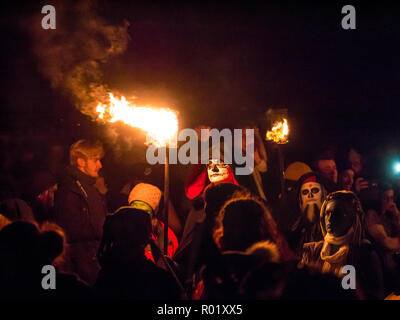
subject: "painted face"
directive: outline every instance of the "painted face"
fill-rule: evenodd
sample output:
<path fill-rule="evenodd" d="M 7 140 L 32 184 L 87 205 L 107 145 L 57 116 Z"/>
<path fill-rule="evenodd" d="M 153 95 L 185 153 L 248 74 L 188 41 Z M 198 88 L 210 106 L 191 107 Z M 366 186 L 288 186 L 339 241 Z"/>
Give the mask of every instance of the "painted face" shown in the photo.
<path fill-rule="evenodd" d="M 336 237 L 342 236 L 346 234 L 352 225 L 352 219 L 353 217 L 350 212 L 343 203 L 335 200 L 330 200 L 327 204 L 325 212 L 325 223 L 326 231 Z"/>
<path fill-rule="evenodd" d="M 84 165 L 82 169 L 83 172 L 88 175 L 92 177 L 97 178 L 99 175 L 99 171 L 102 167 L 102 165 L 100 157 L 96 157 L 94 158 L 89 158 L 86 160 L 84 160 Z"/>
<path fill-rule="evenodd" d="M 322 188 L 320 184 L 316 182 L 308 182 L 303 184 L 300 191 L 301 203 L 301 211 L 306 214 L 309 221 L 316 221 L 319 216 L 319 212 L 322 204 Z"/>
<path fill-rule="evenodd" d="M 209 181 L 213 183 L 220 182 L 228 178 L 229 173 L 228 170 L 229 165 L 225 164 L 221 161 L 218 164 L 218 160 L 217 160 L 211 159 L 213 160 L 210 160 L 208 165 L 207 168 Z"/>

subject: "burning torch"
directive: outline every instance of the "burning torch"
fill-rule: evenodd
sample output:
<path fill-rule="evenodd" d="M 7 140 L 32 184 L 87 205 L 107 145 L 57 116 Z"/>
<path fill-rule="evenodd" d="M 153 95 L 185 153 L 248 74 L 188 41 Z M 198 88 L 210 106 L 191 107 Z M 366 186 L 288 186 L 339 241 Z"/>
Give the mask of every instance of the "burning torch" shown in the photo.
<path fill-rule="evenodd" d="M 266 139 L 276 144 L 278 156 L 279 169 L 280 191 L 281 197 L 283 198 L 285 194 L 284 185 L 284 159 L 282 150 L 280 145 L 288 143 L 289 127 L 287 119 L 287 109 L 269 109 L 267 112 L 267 117 L 272 125 L 271 130 L 268 130 L 266 134 Z"/>
<path fill-rule="evenodd" d="M 113 123 L 114 122 L 121 121 L 132 127 L 140 128 L 147 133 L 146 145 L 153 145 L 157 148 L 165 148 L 164 183 L 164 205 L 163 209 L 164 221 L 164 254 L 167 255 L 168 243 L 168 218 L 169 196 L 169 147 L 176 148 L 177 142 L 178 122 L 176 113 L 169 109 L 163 108 L 146 107 L 133 105 L 122 96 L 120 99 L 109 93 L 109 104 L 103 104 L 99 103 L 96 110 L 100 119 Z"/>

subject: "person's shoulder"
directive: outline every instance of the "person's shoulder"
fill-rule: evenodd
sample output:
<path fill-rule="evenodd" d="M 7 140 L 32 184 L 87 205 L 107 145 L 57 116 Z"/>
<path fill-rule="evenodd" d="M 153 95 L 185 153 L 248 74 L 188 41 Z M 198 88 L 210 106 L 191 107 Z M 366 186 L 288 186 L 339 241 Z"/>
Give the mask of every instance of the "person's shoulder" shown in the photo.
<path fill-rule="evenodd" d="M 370 225 L 376 224 L 380 224 L 380 218 L 376 210 L 371 208 L 367 210 L 365 218 L 366 225 L 367 227 Z"/>
<path fill-rule="evenodd" d="M 156 265 L 150 260 L 147 259 L 147 260 L 143 262 L 142 266 L 142 270 L 145 270 L 147 274 L 155 280 L 155 279 L 168 281 L 173 280 L 173 277 L 170 272 Z"/>
<path fill-rule="evenodd" d="M 76 191 L 78 187 L 76 184 L 76 178 L 67 171 L 66 171 L 60 179 L 59 183 L 58 184 L 57 191 L 55 191 L 59 193 L 61 192 Z"/>
<path fill-rule="evenodd" d="M 363 239 L 361 242 L 360 248 L 360 252 L 362 253 L 366 253 L 370 254 L 375 252 L 376 251 L 374 246 L 370 240 L 368 239 Z"/>
<path fill-rule="evenodd" d="M 142 270 L 145 270 L 146 274 L 149 278 L 147 279 L 151 279 L 151 282 L 154 282 L 164 287 L 176 289 L 178 288 L 177 282 L 176 281 L 172 274 L 168 271 L 156 265 L 151 261 L 150 260 L 146 260 L 143 264 L 142 266 Z"/>
<path fill-rule="evenodd" d="M 65 301 L 72 300 L 76 301 L 81 300 L 92 300 L 94 297 L 94 292 L 89 285 L 84 282 L 80 280 L 74 275 L 61 272 L 57 271 L 56 276 L 56 280 L 57 290 L 44 290 L 40 289 L 35 299 L 49 301 Z"/>
<path fill-rule="evenodd" d="M 372 216 L 377 215 L 377 211 L 373 208 L 368 208 L 366 211 L 366 216 Z"/>
<path fill-rule="evenodd" d="M 363 239 L 360 246 L 360 258 L 363 260 L 362 264 L 369 263 L 378 259 L 378 253 L 375 248 L 373 244 L 367 239 Z M 367 263 L 366 261 L 367 259 Z"/>

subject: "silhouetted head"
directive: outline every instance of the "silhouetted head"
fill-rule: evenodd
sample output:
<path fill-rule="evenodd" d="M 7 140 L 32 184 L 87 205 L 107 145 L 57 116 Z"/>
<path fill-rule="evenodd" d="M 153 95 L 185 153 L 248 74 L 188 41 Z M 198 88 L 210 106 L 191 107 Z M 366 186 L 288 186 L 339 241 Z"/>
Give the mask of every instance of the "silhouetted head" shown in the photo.
<path fill-rule="evenodd" d="M 230 200 L 235 194 L 242 193 L 246 192 L 244 188 L 240 186 L 230 183 L 221 183 L 219 184 L 209 184 L 204 191 L 205 211 L 207 215 L 207 218 L 215 218 L 218 214 L 220 210 L 228 200 Z"/>
<path fill-rule="evenodd" d="M 144 256 L 144 248 L 149 243 L 152 229 L 151 224 L 151 216 L 145 211 L 130 207 L 120 207 L 113 215 L 107 216 L 103 229 L 103 235 L 100 246 L 98 256 L 100 264 L 106 261 L 131 261 Z"/>
<path fill-rule="evenodd" d="M 38 261 L 38 254 L 40 234 L 38 229 L 34 224 L 23 221 L 16 221 L 4 227 L 0 232 L 0 260 L 5 262 L 18 268 L 30 266 Z"/>
<path fill-rule="evenodd" d="M 243 251 L 256 242 L 266 240 L 276 241 L 278 237 L 277 227 L 268 210 L 261 202 L 255 199 L 245 198 L 229 200 L 221 210 L 217 220 L 216 229 L 214 233 L 214 239 L 223 251 L 230 250 L 236 250 Z"/>
<path fill-rule="evenodd" d="M 66 247 L 65 234 L 62 228 L 56 224 L 48 222 L 41 225 L 40 246 L 43 258 L 50 264 L 56 265 L 63 260 L 63 256 L 65 247 Z"/>

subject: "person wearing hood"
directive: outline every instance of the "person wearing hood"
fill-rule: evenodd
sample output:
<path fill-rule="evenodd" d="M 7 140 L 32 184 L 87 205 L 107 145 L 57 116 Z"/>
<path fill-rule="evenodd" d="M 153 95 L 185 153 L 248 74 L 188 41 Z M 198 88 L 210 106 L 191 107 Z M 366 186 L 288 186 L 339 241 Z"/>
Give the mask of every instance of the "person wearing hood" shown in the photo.
<path fill-rule="evenodd" d="M 58 189 L 55 194 L 54 205 L 54 222 L 61 226 L 65 231 L 67 241 L 69 249 L 63 271 L 76 274 L 90 285 L 92 285 L 96 279 L 99 268 L 96 257 L 103 226 L 107 213 L 107 209 L 104 198 L 99 192 L 95 185 L 96 180 L 99 175 L 99 171 L 102 167 L 101 160 L 104 154 L 103 147 L 100 141 L 79 140 L 73 144 L 70 149 L 70 166 L 66 168 L 65 176 L 59 185 Z"/>
<path fill-rule="evenodd" d="M 219 157 L 213 157 L 216 146 L 214 146 L 207 151 L 209 158 L 208 164 L 206 165 L 200 163 L 193 166 L 185 185 L 185 190 L 186 196 L 192 201 L 192 207 L 186 219 L 182 236 L 181 243 L 185 243 L 187 239 L 192 237 L 193 230 L 196 224 L 203 222 L 205 218 L 203 194 L 207 186 L 211 184 L 230 183 L 235 185 L 239 185 L 233 173 L 231 166 L 228 164 L 224 163 L 223 145 L 220 143 Z"/>
<path fill-rule="evenodd" d="M 382 268 L 377 254 L 369 241 L 365 238 L 364 221 L 364 213 L 362 209 L 360 201 L 354 193 L 349 191 L 339 191 L 331 193 L 327 196 L 321 208 L 320 215 L 320 225 L 323 236 L 323 240 L 304 244 L 302 259 L 301 263 L 314 266 L 323 273 L 332 273 L 340 277 L 344 277 L 343 267 L 347 265 L 353 266 L 355 270 L 357 289 L 361 288 L 364 299 L 383 299 L 384 295 Z"/>
<path fill-rule="evenodd" d="M 196 199 L 202 196 L 203 192 L 207 186 L 211 183 L 232 183 L 238 185 L 230 165 L 224 163 L 223 160 L 219 161 L 219 159 L 210 159 L 207 165 L 198 164 L 194 166 L 188 178 L 187 182 L 185 186 L 185 191 L 188 198 L 192 200 Z"/>

